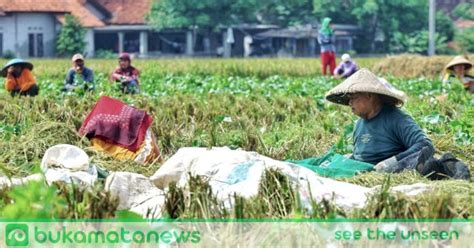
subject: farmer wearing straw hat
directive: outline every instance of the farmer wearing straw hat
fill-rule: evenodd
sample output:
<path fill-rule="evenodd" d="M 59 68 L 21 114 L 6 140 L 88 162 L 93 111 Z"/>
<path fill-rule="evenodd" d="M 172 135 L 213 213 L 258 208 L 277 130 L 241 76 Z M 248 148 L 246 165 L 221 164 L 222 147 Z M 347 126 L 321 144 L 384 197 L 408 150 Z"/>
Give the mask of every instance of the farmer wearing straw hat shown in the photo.
<path fill-rule="evenodd" d="M 422 174 L 434 179 L 440 174 L 456 178 L 469 179 L 470 173 L 466 165 L 449 154 L 450 158 L 442 161 L 433 158 L 434 148 L 428 137 L 409 115 L 398 109 L 406 100 L 406 95 L 401 91 L 395 88 L 383 78 L 379 78 L 367 69 L 363 68 L 327 93 L 326 99 L 337 104 L 348 105 L 352 108 L 352 112 L 360 117 L 356 124 L 353 135 L 354 149 L 351 158 L 357 160 L 374 164 L 375 171 L 396 173 L 406 169 L 415 169 Z"/>
<path fill-rule="evenodd" d="M 330 68 L 329 74 L 333 73 L 336 66 L 335 47 L 335 36 L 333 30 L 330 26 L 331 18 L 325 17 L 322 22 L 320 30 L 319 30 L 317 39 L 320 46 L 321 63 L 322 75 L 326 75 L 328 65 Z"/>
<path fill-rule="evenodd" d="M 79 87 L 80 87 L 86 90 L 94 90 L 94 75 L 92 70 L 85 66 L 83 54 L 75 54 L 72 58 L 72 68 L 70 68 L 66 76 L 64 83 L 65 85 L 63 91 L 71 91 Z"/>
<path fill-rule="evenodd" d="M 443 78 L 443 83 L 448 83 L 457 81 L 463 84 L 466 90 L 469 90 L 470 93 L 474 93 L 474 76 L 468 75 L 468 71 L 472 69 L 473 64 L 466 58 L 462 56 L 456 56 L 446 65 L 445 70 L 445 74 Z"/>
<path fill-rule="evenodd" d="M 18 95 L 23 96 L 36 96 L 39 92 L 39 88 L 36 83 L 36 80 L 31 71 L 33 70 L 33 64 L 27 61 L 20 59 L 12 59 L 2 68 L 1 72 L 1 76 L 6 78 L 5 81 L 5 87 L 7 91 L 9 91 L 12 96 Z"/>
<path fill-rule="evenodd" d="M 357 65 L 352 59 L 349 54 L 346 53 L 341 56 L 342 61 L 334 71 L 333 73 L 335 76 L 336 77 L 344 78 L 344 79 L 349 77 L 350 76 L 358 70 L 358 66 Z"/>

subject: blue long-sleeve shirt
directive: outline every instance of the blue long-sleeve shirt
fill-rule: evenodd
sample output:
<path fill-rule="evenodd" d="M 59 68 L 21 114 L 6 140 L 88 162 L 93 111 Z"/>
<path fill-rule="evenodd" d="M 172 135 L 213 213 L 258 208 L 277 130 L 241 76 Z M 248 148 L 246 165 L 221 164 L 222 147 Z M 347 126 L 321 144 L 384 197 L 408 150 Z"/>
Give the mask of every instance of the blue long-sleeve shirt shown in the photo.
<path fill-rule="evenodd" d="M 359 119 L 356 124 L 354 131 L 354 148 L 353 157 L 357 160 L 375 164 L 393 156 L 399 161 L 408 156 L 420 150 L 425 146 L 430 146 L 434 149 L 432 143 L 422 130 L 411 117 L 396 107 L 384 106 L 377 116 L 369 120 L 363 119 Z"/>
<path fill-rule="evenodd" d="M 323 52 L 329 51 L 334 52 L 336 52 L 335 45 L 336 42 L 335 35 L 333 34 L 328 35 L 323 33 L 319 31 L 318 33 L 318 37 L 317 39 L 320 46 L 320 51 Z"/>
<path fill-rule="evenodd" d="M 82 80 L 88 83 L 92 84 L 94 80 L 94 75 L 92 70 L 86 67 L 84 67 L 81 74 L 82 78 Z M 71 68 L 66 75 L 65 82 L 64 80 L 65 85 L 74 85 L 75 83 L 76 71 L 72 68 Z"/>

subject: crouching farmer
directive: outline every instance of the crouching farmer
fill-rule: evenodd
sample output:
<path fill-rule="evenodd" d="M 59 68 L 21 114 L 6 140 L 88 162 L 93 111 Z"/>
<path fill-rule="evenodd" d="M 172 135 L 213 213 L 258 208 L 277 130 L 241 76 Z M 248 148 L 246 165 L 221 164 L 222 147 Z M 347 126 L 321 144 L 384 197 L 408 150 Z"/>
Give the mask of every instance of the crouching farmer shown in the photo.
<path fill-rule="evenodd" d="M 72 91 L 79 88 L 86 90 L 94 90 L 95 86 L 94 85 L 94 75 L 92 70 L 85 66 L 85 61 L 83 55 L 79 54 L 75 54 L 72 58 L 72 66 L 67 73 L 65 78 L 63 91 Z"/>
<path fill-rule="evenodd" d="M 352 59 L 348 53 L 342 55 L 341 60 L 342 58 L 342 61 L 334 71 L 334 76 L 340 78 L 346 79 L 347 78 L 353 74 L 358 70 L 358 66 L 357 65 Z"/>
<path fill-rule="evenodd" d="M 120 90 L 124 93 L 130 93 L 132 94 L 139 93 L 139 77 L 140 73 L 138 69 L 137 69 L 131 65 L 131 56 L 127 53 L 122 53 L 119 57 L 119 66 L 113 71 L 111 76 L 111 80 L 115 82 L 120 83 Z"/>
<path fill-rule="evenodd" d="M 440 160 L 433 158 L 434 150 L 432 142 L 410 116 L 399 109 L 407 99 L 404 93 L 396 89 L 384 79 L 378 77 L 366 69 L 362 69 L 328 92 L 326 96 L 327 100 L 336 103 L 350 106 L 354 114 L 360 117 L 355 126 L 353 135 L 354 149 L 351 158 L 357 160 L 373 164 L 376 171 L 381 172 L 396 173 L 408 169 L 415 169 L 423 175 L 433 179 L 438 179 L 444 177 L 451 177 L 461 179 L 470 179 L 470 173 L 466 165 L 449 154 L 445 154 Z"/>
<path fill-rule="evenodd" d="M 6 78 L 5 81 L 5 87 L 8 92 L 13 96 L 19 95 L 22 96 L 36 96 L 39 92 L 39 88 L 36 83 L 36 80 L 31 71 L 33 70 L 33 64 L 27 61 L 20 59 L 12 59 L 2 68 L 1 72 L 1 76 Z"/>

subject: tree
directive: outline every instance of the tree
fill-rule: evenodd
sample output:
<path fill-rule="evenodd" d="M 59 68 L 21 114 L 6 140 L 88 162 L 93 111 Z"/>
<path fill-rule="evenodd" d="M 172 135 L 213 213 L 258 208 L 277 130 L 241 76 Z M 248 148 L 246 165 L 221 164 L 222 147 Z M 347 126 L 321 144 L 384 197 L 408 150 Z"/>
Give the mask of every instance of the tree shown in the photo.
<path fill-rule="evenodd" d="M 455 33 L 455 29 L 453 24 L 453 20 L 447 15 L 439 10 L 436 15 L 436 32 L 440 34 L 441 36 L 445 36 L 447 39 L 447 41 L 452 41 L 454 37 Z"/>
<path fill-rule="evenodd" d="M 375 42 L 376 36 L 379 35 L 383 37 L 383 41 L 378 49 L 381 51 L 387 51 L 391 40 L 395 32 L 411 33 L 412 32 L 421 30 L 427 27 L 428 17 L 428 1 L 414 0 L 393 0 L 389 1 L 379 0 L 354 0 L 355 5 L 352 12 L 357 19 L 359 24 L 366 32 L 366 36 L 368 43 L 372 43 L 371 51 L 376 51 Z"/>
<path fill-rule="evenodd" d="M 330 17 L 334 23 L 357 24 L 358 21 L 353 14 L 352 10 L 354 6 L 353 1 L 349 0 L 313 0 L 313 12 L 315 16 L 318 20 L 322 20 L 325 17 Z"/>
<path fill-rule="evenodd" d="M 428 21 L 428 1 L 422 0 L 393 0 L 389 1 L 383 0 L 313 0 L 314 12 L 319 19 L 326 16 L 330 17 L 337 23 L 355 24 L 362 28 L 363 33 L 357 38 L 358 42 L 355 45 L 365 52 L 387 51 L 390 43 L 396 32 L 410 33 L 416 31 L 420 31 L 427 27 Z M 381 47 L 376 47 L 377 41 Z"/>
<path fill-rule="evenodd" d="M 474 20 L 474 3 L 470 2 L 472 3 L 464 2 L 466 3 L 461 3 L 457 5 L 453 12 L 455 17 L 461 18 L 469 20 Z"/>
<path fill-rule="evenodd" d="M 236 23 L 241 23 L 242 21 L 240 14 L 245 13 L 247 10 L 244 5 L 238 5 L 232 0 L 161 0 L 157 1 L 153 1 L 152 7 L 147 19 L 151 26 L 158 30 L 169 28 L 184 28 L 192 31 L 192 47 L 195 48 L 197 33 L 200 30 L 204 32 L 204 36 L 208 37 L 211 31 L 220 27 L 224 27 Z"/>
<path fill-rule="evenodd" d="M 222 25 L 228 25 L 233 23 L 237 19 L 233 6 L 234 1 L 230 0 L 161 0 L 153 2 L 151 11 L 148 16 L 148 20 L 152 26 L 158 29 L 169 28 L 213 28 Z"/>
<path fill-rule="evenodd" d="M 57 53 L 62 56 L 70 56 L 76 53 L 81 53 L 84 51 L 86 43 L 84 42 L 86 30 L 82 26 L 77 18 L 69 14 L 65 15 L 65 22 L 61 29 L 60 33 L 57 40 L 56 45 Z"/>
<path fill-rule="evenodd" d="M 474 53 L 474 27 L 471 27 L 458 32 L 456 35 L 455 39 L 459 46 L 461 50 L 461 52 L 466 53 Z"/>
<path fill-rule="evenodd" d="M 250 23 L 270 24 L 283 26 L 304 24 L 310 19 L 314 19 L 312 12 L 312 0 L 175 0 L 162 0 L 153 2 L 151 11 L 148 16 L 148 20 L 151 25 L 157 29 L 170 28 L 199 28 L 197 29 L 213 28 L 217 26 L 228 26 L 233 24 Z"/>
<path fill-rule="evenodd" d="M 247 2 L 251 2 L 248 6 L 252 6 L 253 12 L 252 10 L 251 16 L 255 16 L 258 22 L 258 23 L 269 24 L 277 25 L 283 27 L 307 24 L 313 22 L 316 18 L 313 13 L 313 4 L 312 0 L 254 0 L 252 1 L 245 1 Z"/>
<path fill-rule="evenodd" d="M 390 44 L 390 51 L 400 53 L 414 53 L 427 54 L 428 52 L 429 34 L 427 30 L 419 32 L 414 32 L 409 34 L 405 34 L 400 32 L 396 32 L 393 37 Z M 436 32 L 435 37 L 435 45 L 437 53 L 448 53 L 447 42 L 447 37 L 443 36 Z"/>

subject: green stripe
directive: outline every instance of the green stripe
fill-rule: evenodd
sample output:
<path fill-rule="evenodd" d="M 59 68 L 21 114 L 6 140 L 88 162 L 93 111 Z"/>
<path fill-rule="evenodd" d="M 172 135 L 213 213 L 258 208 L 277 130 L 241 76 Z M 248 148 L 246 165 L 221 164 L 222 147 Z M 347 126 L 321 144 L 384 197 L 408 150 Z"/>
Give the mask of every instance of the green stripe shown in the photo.
<path fill-rule="evenodd" d="M 70 222 L 74 223 L 89 222 L 134 222 L 138 223 L 145 222 L 165 222 L 174 223 L 172 222 L 180 223 L 193 222 L 191 223 L 200 222 L 231 223 L 327 223 L 350 222 L 370 223 L 391 222 L 411 222 L 415 223 L 428 222 L 451 222 L 470 223 L 474 223 L 474 218 L 468 219 L 396 219 L 80 219 L 76 220 L 72 219 L 59 219 L 55 220 L 49 219 L 8 219 L 0 218 L 0 223 L 15 222 Z"/>

